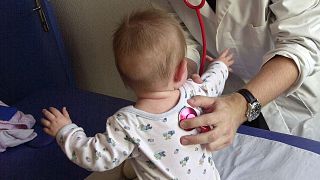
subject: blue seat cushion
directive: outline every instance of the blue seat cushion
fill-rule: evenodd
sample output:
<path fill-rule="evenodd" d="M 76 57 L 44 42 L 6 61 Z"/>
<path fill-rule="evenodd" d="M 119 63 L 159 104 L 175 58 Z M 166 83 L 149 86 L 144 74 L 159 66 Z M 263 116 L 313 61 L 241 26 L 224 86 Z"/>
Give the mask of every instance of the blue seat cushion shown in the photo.
<path fill-rule="evenodd" d="M 7 121 L 8 121 L 14 116 L 17 111 L 17 108 L 15 107 L 11 107 L 0 105 L 0 120 Z"/>
<path fill-rule="evenodd" d="M 13 105 L 24 113 L 33 115 L 36 120 L 36 127 L 35 129 L 38 135 L 33 141 L 15 147 L 9 148 L 4 152 L 0 154 L 0 162 L 6 162 L 1 165 L 1 179 L 83 179 L 91 173 L 82 168 L 79 167 L 71 162 L 60 149 L 55 140 L 44 133 L 40 121 L 42 117 L 41 109 L 53 106 L 60 109 L 64 106 L 66 106 L 73 122 L 84 128 L 88 136 L 92 136 L 98 132 L 104 132 L 106 119 L 122 107 L 132 104 L 133 102 L 104 95 L 85 91 L 77 89 L 50 89 L 44 89 L 34 93 Z"/>

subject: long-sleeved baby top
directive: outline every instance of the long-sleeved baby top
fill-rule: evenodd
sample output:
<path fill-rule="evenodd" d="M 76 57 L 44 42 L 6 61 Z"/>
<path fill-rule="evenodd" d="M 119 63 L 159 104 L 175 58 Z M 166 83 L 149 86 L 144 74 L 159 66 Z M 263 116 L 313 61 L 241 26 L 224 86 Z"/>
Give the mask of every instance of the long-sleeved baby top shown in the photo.
<path fill-rule="evenodd" d="M 195 83 L 189 79 L 180 89 L 180 99 L 174 108 L 162 114 L 153 114 L 137 109 L 133 106 L 125 107 L 116 112 L 113 116 L 109 117 L 106 123 L 106 131 L 103 133 L 99 133 L 92 137 L 87 137 L 82 128 L 74 124 L 67 125 L 60 130 L 56 138 L 58 143 L 66 154 L 72 161 L 80 166 L 92 171 L 103 171 L 111 169 L 121 164 L 124 160 L 128 159 L 136 172 L 139 179 L 172 179 L 177 180 L 196 179 L 203 180 L 207 179 L 214 180 L 220 180 L 219 174 L 215 167 L 212 157 L 212 153 L 207 151 L 200 145 L 192 145 L 184 146 L 180 144 L 180 137 L 186 135 L 198 133 L 196 129 L 189 131 L 184 130 L 179 127 L 179 114 L 182 109 L 189 106 L 187 100 L 196 95 L 203 95 L 212 97 L 217 96 L 222 93 L 225 82 L 228 76 L 228 71 L 227 66 L 223 63 L 218 61 L 210 64 L 206 72 L 202 75 L 203 83 L 199 84 Z M 200 109 L 194 109 L 199 115 Z"/>

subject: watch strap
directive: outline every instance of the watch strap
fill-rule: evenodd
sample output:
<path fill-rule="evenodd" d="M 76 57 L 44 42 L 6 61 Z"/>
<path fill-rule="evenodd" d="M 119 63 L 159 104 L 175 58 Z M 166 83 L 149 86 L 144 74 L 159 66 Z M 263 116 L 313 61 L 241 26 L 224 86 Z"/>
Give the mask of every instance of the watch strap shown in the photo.
<path fill-rule="evenodd" d="M 239 89 L 241 90 L 236 91 L 240 94 L 246 99 L 247 103 L 251 103 L 250 104 L 256 101 L 257 100 L 252 94 L 249 90 L 245 89 Z"/>

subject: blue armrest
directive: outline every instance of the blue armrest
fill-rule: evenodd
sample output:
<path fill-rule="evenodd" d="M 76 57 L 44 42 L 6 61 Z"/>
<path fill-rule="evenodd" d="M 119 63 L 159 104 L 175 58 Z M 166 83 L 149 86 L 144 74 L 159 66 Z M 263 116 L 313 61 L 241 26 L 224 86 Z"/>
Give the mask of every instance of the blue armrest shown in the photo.
<path fill-rule="evenodd" d="M 42 116 L 41 112 L 42 108 L 53 106 L 59 108 L 66 106 L 73 121 L 74 122 L 85 129 L 86 133 L 91 136 L 98 132 L 104 132 L 107 118 L 119 109 L 132 103 L 132 102 L 121 99 L 72 88 L 70 89 L 56 89 L 50 88 L 36 92 L 14 104 L 18 109 L 26 113 L 31 114 L 35 116 L 38 136 L 28 144 L 20 145 L 16 147 L 9 148 L 4 152 L 0 154 L 0 162 L 2 162 L 0 168 L 1 179 L 17 179 L 21 180 L 38 179 L 54 180 L 59 179 L 83 179 L 88 176 L 91 172 L 79 167 L 68 160 L 54 139 L 44 134 L 40 122 Z"/>

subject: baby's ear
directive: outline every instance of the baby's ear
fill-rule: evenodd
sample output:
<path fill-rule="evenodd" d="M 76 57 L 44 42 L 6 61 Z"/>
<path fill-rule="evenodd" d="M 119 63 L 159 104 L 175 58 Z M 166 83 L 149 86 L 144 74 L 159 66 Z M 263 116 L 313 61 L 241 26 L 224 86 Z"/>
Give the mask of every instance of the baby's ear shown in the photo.
<path fill-rule="evenodd" d="M 186 59 L 183 59 L 178 65 L 176 68 L 175 73 L 174 79 L 175 83 L 184 82 L 184 81 L 187 77 L 188 72 L 187 71 L 187 63 Z"/>

